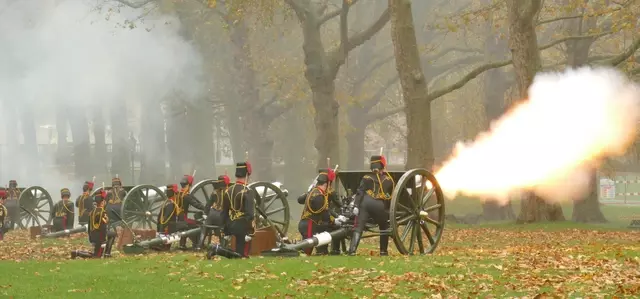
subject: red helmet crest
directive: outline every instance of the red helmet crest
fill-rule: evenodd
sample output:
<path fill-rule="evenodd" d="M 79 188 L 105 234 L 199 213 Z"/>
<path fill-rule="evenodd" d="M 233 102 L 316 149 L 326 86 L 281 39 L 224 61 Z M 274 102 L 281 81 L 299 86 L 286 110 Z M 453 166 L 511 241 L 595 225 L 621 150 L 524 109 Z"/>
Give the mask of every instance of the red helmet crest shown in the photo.
<path fill-rule="evenodd" d="M 228 186 L 229 185 L 231 181 L 229 177 L 226 175 L 221 175 L 220 177 L 219 175 L 219 180 L 222 180 L 224 182 L 225 186 Z"/>
<path fill-rule="evenodd" d="M 186 177 L 187 182 L 189 185 L 193 185 L 194 177 L 191 175 L 184 175 L 185 179 Z"/>
<path fill-rule="evenodd" d="M 328 176 L 328 180 L 331 182 L 333 182 L 335 180 L 336 176 L 336 174 L 334 170 L 330 169 L 328 169 L 327 176 Z"/>
<path fill-rule="evenodd" d="M 246 161 L 245 164 L 246 162 L 247 175 L 249 175 L 249 177 L 252 173 L 252 167 L 250 163 L 251 162 Z"/>
<path fill-rule="evenodd" d="M 380 156 L 380 161 L 384 168 L 385 167 L 386 169 L 387 163 L 385 156 L 381 155 L 383 156 Z"/>
<path fill-rule="evenodd" d="M 0 199 L 6 199 L 7 195 L 6 191 L 4 189 L 0 189 Z"/>
<path fill-rule="evenodd" d="M 94 182 L 88 181 L 86 182 L 85 183 L 85 184 L 89 189 L 93 189 L 94 185 Z"/>
<path fill-rule="evenodd" d="M 99 195 L 104 199 L 108 198 L 107 197 L 107 193 L 106 190 L 103 189 L 99 191 Z"/>

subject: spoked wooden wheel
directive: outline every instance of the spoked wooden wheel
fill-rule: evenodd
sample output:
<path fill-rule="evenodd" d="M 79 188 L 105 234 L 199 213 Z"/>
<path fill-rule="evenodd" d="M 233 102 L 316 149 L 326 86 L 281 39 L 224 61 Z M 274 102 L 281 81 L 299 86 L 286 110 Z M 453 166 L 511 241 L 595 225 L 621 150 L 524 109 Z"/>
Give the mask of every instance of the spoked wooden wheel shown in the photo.
<path fill-rule="evenodd" d="M 51 213 L 54 204 L 51 196 L 45 189 L 39 186 L 33 186 L 23 190 L 20 195 L 18 202 L 20 207 L 20 219 L 19 226 L 24 229 L 33 226 L 37 226 L 41 224 L 51 224 L 52 220 Z"/>
<path fill-rule="evenodd" d="M 157 220 L 162 204 L 167 198 L 164 192 L 159 188 L 152 185 L 139 185 L 132 188 L 127 194 L 123 201 L 121 213 L 123 219 L 131 228 L 144 229 L 156 229 Z"/>
<path fill-rule="evenodd" d="M 287 200 L 287 194 L 278 186 L 272 183 L 266 182 L 256 182 L 249 185 L 248 188 L 254 191 L 256 206 L 256 229 L 263 228 L 269 226 L 269 221 L 273 224 L 281 237 L 285 238 L 289 229 L 290 217 L 290 212 Z"/>
<path fill-rule="evenodd" d="M 425 169 L 413 169 L 408 171 L 399 179 L 392 195 L 392 200 L 390 210 L 390 223 L 394 242 L 400 254 L 422 254 L 434 252 L 441 238 L 444 227 L 444 220 L 445 206 L 443 193 L 435 177 Z"/>
<path fill-rule="evenodd" d="M 217 180 L 210 179 L 206 179 L 195 184 L 191 189 L 189 194 L 196 198 L 201 204 L 206 205 L 209 201 L 214 190 L 214 185 Z M 201 212 L 192 206 L 190 206 L 187 214 L 188 218 L 193 219 L 195 218 L 194 213 Z"/>

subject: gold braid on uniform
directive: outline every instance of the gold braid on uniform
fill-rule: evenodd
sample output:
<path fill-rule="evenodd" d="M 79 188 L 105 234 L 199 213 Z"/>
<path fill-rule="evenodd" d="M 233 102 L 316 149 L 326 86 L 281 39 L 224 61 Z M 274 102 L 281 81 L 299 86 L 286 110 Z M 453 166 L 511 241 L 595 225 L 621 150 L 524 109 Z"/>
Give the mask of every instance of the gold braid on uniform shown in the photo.
<path fill-rule="evenodd" d="M 367 194 L 373 198 L 376 199 L 386 200 L 390 200 L 391 198 L 391 194 L 388 194 L 388 195 L 384 193 L 383 182 L 387 180 L 391 180 L 392 184 L 392 189 L 396 188 L 395 187 L 395 183 L 393 179 L 390 175 L 387 175 L 384 179 L 381 179 L 380 172 L 376 172 L 376 176 L 378 183 L 378 190 L 367 190 Z M 373 180 L 374 179 L 369 176 L 365 176 L 365 178 Z M 379 162 L 381 161 L 379 160 L 375 161 L 372 161 L 372 163 Z M 374 183 L 374 189 L 376 188 Z"/>
<path fill-rule="evenodd" d="M 173 216 L 175 213 L 177 208 L 176 207 L 174 202 L 174 208 L 170 214 L 166 219 L 164 216 L 164 209 L 167 205 L 167 203 L 171 200 L 166 200 L 163 204 L 160 214 L 160 224 L 163 225 L 167 224 Z"/>
<path fill-rule="evenodd" d="M 79 201 L 78 205 L 80 213 L 83 214 L 85 211 L 84 205 L 84 201 L 86 197 L 89 194 L 86 192 L 84 192 L 80 198 Z"/>
<path fill-rule="evenodd" d="M 242 210 L 244 202 L 244 200 L 243 196 L 246 191 L 246 189 L 242 188 L 244 189 L 237 194 L 236 194 L 234 198 L 232 198 L 230 194 L 229 196 L 230 202 L 229 208 L 230 206 L 230 219 L 233 221 L 237 220 L 245 214 Z M 239 208 L 236 208 L 235 203 L 238 196 L 240 197 L 240 203 L 238 207 Z M 232 190 L 231 188 L 231 193 L 232 195 L 234 190 L 237 185 L 238 184 L 234 184 Z"/>
<path fill-rule="evenodd" d="M 105 217 L 107 221 L 105 221 L 105 224 L 108 220 L 107 216 L 104 212 L 104 208 L 96 208 L 96 209 L 92 211 L 91 216 L 91 229 L 94 231 L 99 229 L 101 221 L 106 220 L 104 219 Z M 100 214 L 96 223 L 95 219 L 96 213 L 98 209 L 100 209 Z"/>
<path fill-rule="evenodd" d="M 109 200 L 109 203 L 112 204 L 117 204 L 122 202 L 120 198 L 119 197 L 119 189 L 117 193 L 115 190 L 115 188 L 113 188 L 111 194 L 113 194 L 113 198 Z"/>
<path fill-rule="evenodd" d="M 59 205 L 56 209 L 56 217 L 63 217 L 64 215 L 68 215 L 68 213 L 72 213 L 73 215 L 73 212 L 67 208 L 66 204 L 62 201 L 61 200 L 59 204 L 63 207 L 61 208 Z M 68 212 L 63 215 L 62 213 L 63 213 L 63 209 L 67 211 Z"/>
<path fill-rule="evenodd" d="M 212 196 L 216 195 L 216 199 L 212 204 L 211 208 L 215 209 L 216 210 L 222 210 L 223 192 L 224 191 L 214 191 L 214 195 L 213 193 Z"/>
<path fill-rule="evenodd" d="M 20 195 L 21 192 L 17 189 L 13 189 L 15 190 L 8 190 L 8 197 L 6 197 L 10 200 L 15 200 L 19 199 Z"/>
<path fill-rule="evenodd" d="M 185 190 L 181 190 L 176 196 L 176 198 L 175 203 L 177 211 L 177 215 L 181 215 L 183 213 L 184 195 L 185 197 L 188 191 L 187 189 L 183 189 Z"/>
<path fill-rule="evenodd" d="M 310 216 L 319 214 L 328 209 L 328 194 L 323 193 L 321 190 L 316 187 L 315 187 L 307 196 L 305 203 L 305 208 L 302 215 L 301 219 L 309 219 L 313 222 L 318 225 L 323 223 L 316 223 Z M 324 199 L 323 205 L 318 209 L 317 210 L 313 210 L 310 203 L 310 200 L 314 194 L 313 190 L 318 190 L 323 197 Z M 329 217 L 332 218 L 332 216 Z"/>

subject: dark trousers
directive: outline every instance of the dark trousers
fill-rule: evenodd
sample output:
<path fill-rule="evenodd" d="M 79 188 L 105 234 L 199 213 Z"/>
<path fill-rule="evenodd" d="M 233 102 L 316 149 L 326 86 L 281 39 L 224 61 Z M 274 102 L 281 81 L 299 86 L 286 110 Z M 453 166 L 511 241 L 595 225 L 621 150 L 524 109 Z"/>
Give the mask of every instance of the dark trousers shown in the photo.
<path fill-rule="evenodd" d="M 302 239 L 306 239 L 310 238 L 314 235 L 319 233 L 332 231 L 331 226 L 327 225 L 318 225 L 307 219 L 304 219 L 299 222 L 298 227 L 300 233 L 302 237 Z M 329 244 L 316 247 L 316 255 L 325 255 L 329 253 L 328 248 Z M 332 239 L 332 252 L 340 252 L 340 239 Z M 310 255 L 312 254 L 313 248 L 309 248 L 304 250 L 305 254 Z"/>
<path fill-rule="evenodd" d="M 199 246 L 201 249 L 204 245 L 205 239 L 210 236 L 209 242 L 211 242 L 211 238 L 215 235 L 219 238 L 219 243 L 222 243 L 221 236 L 222 229 L 223 225 L 223 220 L 221 212 L 217 210 L 211 209 L 208 214 L 205 224 L 206 225 L 202 227 L 202 231 L 199 240 L 200 244 Z M 211 228 L 209 227 L 214 226 L 218 228 Z"/>
<path fill-rule="evenodd" d="M 380 230 L 385 230 L 389 229 L 389 209 L 390 201 L 374 199 L 367 195 L 365 195 L 361 204 L 359 213 L 357 220 L 356 232 L 361 234 L 364 230 L 368 220 L 371 219 L 377 224 Z M 380 252 L 387 252 L 389 237 L 388 235 L 382 235 L 380 238 Z"/>
<path fill-rule="evenodd" d="M 197 247 L 199 243 L 199 236 L 197 235 L 195 236 L 185 237 L 181 237 L 179 244 L 180 247 L 186 247 L 186 244 L 187 238 L 191 240 L 192 244 L 192 247 Z M 185 217 L 181 226 L 187 229 L 190 229 L 199 227 L 196 221 Z"/>
<path fill-rule="evenodd" d="M 235 239 L 235 252 L 239 254 L 243 257 L 249 257 L 249 255 L 251 251 L 251 242 L 246 242 L 245 239 L 246 234 L 242 234 L 244 235 L 234 235 Z"/>
<path fill-rule="evenodd" d="M 9 230 L 13 229 L 17 226 L 19 226 L 20 218 L 20 209 L 18 205 L 18 201 L 16 200 L 6 200 L 5 202 L 5 206 L 7 210 L 9 221 L 10 224 L 4 229 Z"/>

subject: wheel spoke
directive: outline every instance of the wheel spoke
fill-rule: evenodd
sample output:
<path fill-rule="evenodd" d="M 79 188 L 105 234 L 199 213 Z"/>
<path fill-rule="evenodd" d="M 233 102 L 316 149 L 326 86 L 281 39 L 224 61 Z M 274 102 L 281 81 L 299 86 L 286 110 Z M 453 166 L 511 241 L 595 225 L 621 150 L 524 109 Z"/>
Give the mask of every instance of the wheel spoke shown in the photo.
<path fill-rule="evenodd" d="M 431 190 L 430 188 L 426 196 L 422 197 L 420 203 L 421 201 L 420 207 L 423 208 L 425 207 L 429 200 L 433 195 L 435 192 L 435 188 L 432 188 Z"/>
<path fill-rule="evenodd" d="M 420 226 L 424 232 L 427 237 L 428 240 L 431 246 L 433 246 L 435 243 L 435 241 L 433 237 L 426 224 L 422 220 L 420 223 Z"/>
<path fill-rule="evenodd" d="M 418 230 L 416 225 L 413 225 L 411 231 L 411 235 L 409 243 L 409 254 L 413 254 L 415 247 L 415 240 L 417 236 L 417 230 Z"/>
<path fill-rule="evenodd" d="M 283 211 L 286 209 L 285 207 L 281 207 L 274 210 L 271 210 L 264 213 L 267 215 L 267 216 L 272 215 L 278 212 Z"/>
<path fill-rule="evenodd" d="M 409 221 L 405 227 L 404 231 L 403 232 L 401 238 L 401 242 L 402 240 L 403 244 L 412 228 L 414 224 L 414 221 Z"/>
<path fill-rule="evenodd" d="M 424 216 L 420 218 L 424 219 L 423 220 L 429 223 L 433 224 L 437 227 L 439 228 L 441 225 L 441 223 L 433 219 L 428 216 Z"/>
<path fill-rule="evenodd" d="M 409 221 L 415 217 L 416 216 L 412 214 L 408 214 L 410 215 L 404 216 L 404 217 L 397 220 L 396 219 L 397 225 L 402 225 Z"/>
<path fill-rule="evenodd" d="M 421 226 L 416 230 L 417 232 L 417 238 L 418 246 L 420 254 L 421 254 L 425 253 L 425 249 L 424 247 L 422 234 L 421 230 Z"/>
<path fill-rule="evenodd" d="M 425 212 L 428 212 L 440 209 L 442 206 L 441 204 L 437 204 L 435 205 L 427 207 L 429 208 L 424 209 Z"/>

